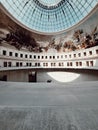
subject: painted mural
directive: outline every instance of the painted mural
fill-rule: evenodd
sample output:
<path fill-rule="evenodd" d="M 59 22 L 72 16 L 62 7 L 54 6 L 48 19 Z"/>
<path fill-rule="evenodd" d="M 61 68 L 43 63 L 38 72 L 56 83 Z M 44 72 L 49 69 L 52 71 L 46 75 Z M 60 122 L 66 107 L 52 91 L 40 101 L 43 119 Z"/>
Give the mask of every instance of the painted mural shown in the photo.
<path fill-rule="evenodd" d="M 89 47 L 97 46 L 98 44 L 98 9 L 91 17 L 79 26 L 70 31 L 63 33 L 59 35 L 53 35 L 50 39 L 43 41 L 45 40 L 39 40 L 32 35 L 32 34 L 27 31 L 24 31 L 24 29 L 17 27 L 9 31 L 8 31 L 4 29 L 0 28 L 0 44 L 3 44 L 1 43 L 6 42 L 11 45 L 15 47 L 16 49 L 21 50 L 23 47 L 31 52 L 39 53 L 48 52 L 59 52 L 57 53 L 64 52 L 68 52 L 86 48 L 91 48 Z"/>

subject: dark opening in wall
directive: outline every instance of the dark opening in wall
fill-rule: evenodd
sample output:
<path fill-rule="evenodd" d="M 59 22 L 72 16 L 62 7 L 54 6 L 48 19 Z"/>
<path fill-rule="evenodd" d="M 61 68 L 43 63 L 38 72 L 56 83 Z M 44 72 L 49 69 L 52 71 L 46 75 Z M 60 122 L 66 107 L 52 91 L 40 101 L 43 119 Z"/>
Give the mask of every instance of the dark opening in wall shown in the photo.
<path fill-rule="evenodd" d="M 47 56 L 45 56 L 45 59 L 47 59 Z"/>
<path fill-rule="evenodd" d="M 6 55 L 7 51 L 6 53 L 6 50 L 3 50 L 3 55 Z"/>
<path fill-rule="evenodd" d="M 57 59 L 59 59 L 59 56 L 57 56 Z"/>
<path fill-rule="evenodd" d="M 93 66 L 94 65 L 93 61 L 90 61 L 90 66 Z"/>
<path fill-rule="evenodd" d="M 37 66 L 37 63 L 35 63 L 35 66 Z"/>
<path fill-rule="evenodd" d="M 76 62 L 76 66 L 78 66 L 78 62 Z"/>
<path fill-rule="evenodd" d="M 89 61 L 88 62 L 87 60 L 86 65 L 89 66 Z"/>
<path fill-rule="evenodd" d="M 18 53 L 15 53 L 15 57 L 18 57 Z"/>
<path fill-rule="evenodd" d="M 78 53 L 78 56 L 81 57 L 81 53 Z"/>
<path fill-rule="evenodd" d="M 51 63 L 51 66 L 56 66 L 56 63 Z"/>
<path fill-rule="evenodd" d="M 13 53 L 11 52 L 9 52 L 9 56 L 12 56 Z"/>
<path fill-rule="evenodd" d="M 69 58 L 71 58 L 71 54 L 70 53 Z"/>
<path fill-rule="evenodd" d="M 32 55 L 30 55 L 29 58 L 32 58 Z"/>
<path fill-rule="evenodd" d="M 63 55 L 61 55 L 61 58 L 63 58 Z"/>
<path fill-rule="evenodd" d="M 62 63 L 60 61 L 59 66 L 62 66 Z"/>
<path fill-rule="evenodd" d="M 53 56 L 53 59 L 55 59 L 55 56 Z"/>
<path fill-rule="evenodd" d="M 19 67 L 19 62 L 16 62 L 16 67 Z"/>
<path fill-rule="evenodd" d="M 48 63 L 46 63 L 46 66 L 48 66 Z"/>
<path fill-rule="evenodd" d="M 45 56 L 42 56 L 42 60 L 44 57 Z"/>
<path fill-rule="evenodd" d="M 65 55 L 65 58 L 67 58 L 67 55 Z"/>
<path fill-rule="evenodd" d="M 43 63 L 43 66 L 45 66 L 45 63 Z"/>
<path fill-rule="evenodd" d="M 32 66 L 32 63 L 30 63 L 29 66 Z"/>
<path fill-rule="evenodd" d="M 38 66 L 40 66 L 40 63 L 38 63 Z"/>
<path fill-rule="evenodd" d="M 79 62 L 79 65 L 82 66 L 82 62 Z"/>
<path fill-rule="evenodd" d="M 51 66 L 53 66 L 53 63 L 51 63 Z"/>
<path fill-rule="evenodd" d="M 70 62 L 70 66 L 72 66 L 72 62 Z"/>
<path fill-rule="evenodd" d="M 21 68 L 23 64 L 21 63 L 23 62 L 20 62 L 20 66 Z"/>
<path fill-rule="evenodd" d="M 52 56 L 48 57 L 51 59 L 52 59 Z"/>
<path fill-rule="evenodd" d="M 7 67 L 7 62 L 4 62 L 3 65 L 5 67 Z"/>
<path fill-rule="evenodd" d="M 92 55 L 92 51 L 89 51 L 89 54 Z"/>
<path fill-rule="evenodd" d="M 25 58 L 27 58 L 27 54 L 25 54 Z"/>
<path fill-rule="evenodd" d="M 40 56 L 38 56 L 38 59 L 40 59 Z"/>
<path fill-rule="evenodd" d="M 21 59 L 23 56 L 23 54 L 20 54 Z"/>
<path fill-rule="evenodd" d="M 8 62 L 8 67 L 11 67 L 12 65 L 12 63 L 10 62 Z"/>
<path fill-rule="evenodd" d="M 67 62 L 67 66 L 69 66 L 69 62 Z"/>
<path fill-rule="evenodd" d="M 74 57 L 76 57 L 76 54 L 74 54 Z"/>
<path fill-rule="evenodd" d="M 36 72 L 31 72 L 30 74 L 29 72 L 28 78 L 28 82 L 36 82 L 37 80 Z"/>
<path fill-rule="evenodd" d="M 4 76 L 0 76 L 0 81 L 7 81 L 7 75 L 2 75 Z"/>
<path fill-rule="evenodd" d="M 98 48 L 96 51 L 96 54 L 98 54 Z"/>
<path fill-rule="evenodd" d="M 86 52 L 84 52 L 84 56 L 86 56 Z"/>
<path fill-rule="evenodd" d="M 34 55 L 34 59 L 36 59 L 36 55 Z"/>
<path fill-rule="evenodd" d="M 26 66 L 29 66 L 29 63 L 26 63 Z"/>

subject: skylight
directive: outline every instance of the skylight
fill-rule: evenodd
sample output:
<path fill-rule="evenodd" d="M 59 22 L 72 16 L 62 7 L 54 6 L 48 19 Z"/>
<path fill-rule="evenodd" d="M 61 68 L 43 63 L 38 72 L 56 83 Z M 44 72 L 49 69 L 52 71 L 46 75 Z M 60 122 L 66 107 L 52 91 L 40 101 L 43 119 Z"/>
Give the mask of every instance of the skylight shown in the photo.
<path fill-rule="evenodd" d="M 7 9 L 9 13 L 13 16 L 20 22 L 26 26 L 34 31 L 34 30 L 43 33 L 53 33 L 65 30 L 71 27 L 77 23 L 81 20 L 86 16 L 87 16 L 90 11 L 98 4 L 98 0 L 1 0 L 2 5 Z"/>
<path fill-rule="evenodd" d="M 49 6 L 53 6 L 58 4 L 61 0 L 38 0 L 39 2 L 45 5 Z"/>

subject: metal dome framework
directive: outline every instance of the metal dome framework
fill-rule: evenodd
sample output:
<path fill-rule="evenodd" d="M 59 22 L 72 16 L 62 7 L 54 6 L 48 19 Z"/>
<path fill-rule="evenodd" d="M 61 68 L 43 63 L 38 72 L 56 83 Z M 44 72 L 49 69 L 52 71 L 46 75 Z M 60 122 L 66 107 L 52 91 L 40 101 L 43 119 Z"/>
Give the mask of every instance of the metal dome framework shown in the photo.
<path fill-rule="evenodd" d="M 90 11 L 98 4 L 98 0 L 55 0 L 55 3 L 51 3 L 51 1 L 49 0 L 50 2 L 50 4 L 48 4 L 47 0 L 42 0 L 46 2 L 41 2 L 41 0 L 7 0 L 1 0 L 1 4 L 7 9 L 9 13 L 13 16 L 20 22 L 24 25 L 33 30 L 43 33 L 54 33 L 65 30 L 73 26 L 80 21 L 86 16 L 87 16 Z"/>
<path fill-rule="evenodd" d="M 59 4 L 62 0 L 37 0 L 39 3 L 45 5 L 49 7 L 51 6 L 55 6 Z"/>

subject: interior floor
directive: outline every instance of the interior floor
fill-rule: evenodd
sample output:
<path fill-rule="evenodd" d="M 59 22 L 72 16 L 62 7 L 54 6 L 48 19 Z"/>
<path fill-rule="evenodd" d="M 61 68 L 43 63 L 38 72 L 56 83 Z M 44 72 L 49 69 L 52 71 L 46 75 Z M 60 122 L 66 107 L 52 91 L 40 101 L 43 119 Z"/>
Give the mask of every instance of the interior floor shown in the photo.
<path fill-rule="evenodd" d="M 0 82 L 0 130 L 98 130 L 98 82 L 96 81 L 89 81 L 91 82 L 70 83 L 63 84 L 49 83 L 28 83 L 4 82 Z"/>

